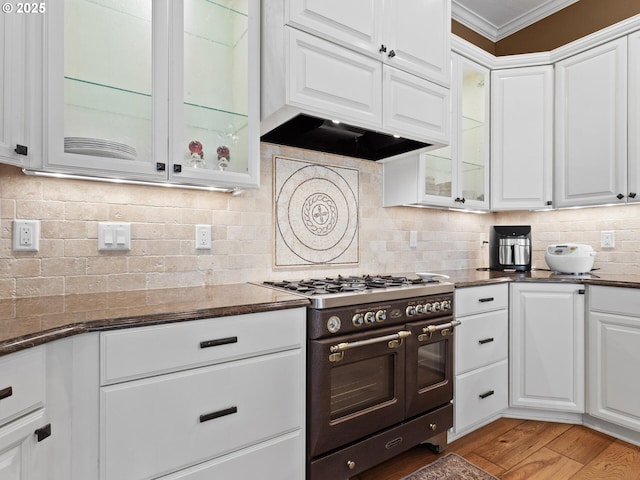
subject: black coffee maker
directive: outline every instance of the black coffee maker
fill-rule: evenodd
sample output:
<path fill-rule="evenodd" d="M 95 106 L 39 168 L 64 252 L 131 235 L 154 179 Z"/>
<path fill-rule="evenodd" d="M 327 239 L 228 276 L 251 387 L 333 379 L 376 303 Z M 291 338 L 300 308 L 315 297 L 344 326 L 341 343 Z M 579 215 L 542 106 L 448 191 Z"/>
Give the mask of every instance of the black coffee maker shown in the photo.
<path fill-rule="evenodd" d="M 489 242 L 490 252 L 490 270 L 505 271 L 503 270 L 531 271 L 531 226 L 492 226 L 490 230 L 490 238 Z"/>

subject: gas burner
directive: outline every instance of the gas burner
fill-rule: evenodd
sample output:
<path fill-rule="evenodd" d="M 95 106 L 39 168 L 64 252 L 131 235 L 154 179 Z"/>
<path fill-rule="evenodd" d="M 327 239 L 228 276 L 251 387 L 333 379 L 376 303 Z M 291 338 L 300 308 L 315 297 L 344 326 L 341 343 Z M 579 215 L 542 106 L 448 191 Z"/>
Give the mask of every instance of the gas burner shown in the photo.
<path fill-rule="evenodd" d="M 327 277 L 323 279 L 312 279 L 293 281 L 268 281 L 263 284 L 288 290 L 307 295 L 319 295 L 360 292 L 368 290 L 394 288 L 431 283 L 438 283 L 438 280 L 425 280 L 421 278 L 409 278 L 404 276 L 378 275 L 346 276 L 339 275 L 336 277 Z"/>

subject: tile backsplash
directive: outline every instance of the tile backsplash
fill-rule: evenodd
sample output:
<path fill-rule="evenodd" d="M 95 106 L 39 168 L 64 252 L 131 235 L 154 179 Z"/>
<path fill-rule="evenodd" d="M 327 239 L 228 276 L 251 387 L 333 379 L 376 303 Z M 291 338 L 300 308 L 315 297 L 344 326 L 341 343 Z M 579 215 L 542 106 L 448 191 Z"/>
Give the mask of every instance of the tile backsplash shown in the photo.
<path fill-rule="evenodd" d="M 381 208 L 381 164 L 268 144 L 263 144 L 261 151 L 261 188 L 238 195 L 191 190 L 24 176 L 19 168 L 0 165 L 0 298 L 133 290 L 330 275 L 365 273 L 391 273 L 475 268 L 488 265 L 488 247 L 483 245 L 491 224 L 531 224 L 533 228 L 533 266 L 544 267 L 544 248 L 548 243 L 573 242 L 592 244 L 598 252 L 595 266 L 612 273 L 634 273 L 640 263 L 640 206 L 634 206 L 541 212 L 512 212 L 481 215 L 454 211 L 400 207 Z M 273 268 L 272 155 L 359 169 L 360 263 L 352 266 L 313 268 Z M 121 252 L 99 252 L 97 239 L 98 221 L 131 222 L 131 251 Z M 39 219 L 41 223 L 40 251 L 36 252 L 12 252 L 12 223 L 13 219 Z M 210 250 L 195 250 L 195 224 L 212 224 L 212 246 Z M 600 248 L 600 230 L 616 230 L 616 249 L 607 251 Z M 410 230 L 419 232 L 417 248 L 409 247 Z"/>

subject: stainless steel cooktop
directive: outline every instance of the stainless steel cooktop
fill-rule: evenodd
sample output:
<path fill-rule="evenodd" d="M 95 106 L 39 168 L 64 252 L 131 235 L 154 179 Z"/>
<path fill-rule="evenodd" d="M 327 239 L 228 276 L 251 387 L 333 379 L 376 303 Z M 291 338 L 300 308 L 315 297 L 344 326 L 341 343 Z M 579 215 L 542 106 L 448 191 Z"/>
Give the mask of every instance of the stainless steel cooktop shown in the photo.
<path fill-rule="evenodd" d="M 434 280 L 424 280 L 418 277 L 395 275 L 373 275 L 343 276 L 339 275 L 335 277 L 323 278 L 315 278 L 293 281 L 269 281 L 261 283 L 261 285 L 301 295 L 309 298 L 312 303 L 312 308 L 320 309 L 394 300 L 440 294 L 453 292 L 454 287 L 453 283 Z"/>

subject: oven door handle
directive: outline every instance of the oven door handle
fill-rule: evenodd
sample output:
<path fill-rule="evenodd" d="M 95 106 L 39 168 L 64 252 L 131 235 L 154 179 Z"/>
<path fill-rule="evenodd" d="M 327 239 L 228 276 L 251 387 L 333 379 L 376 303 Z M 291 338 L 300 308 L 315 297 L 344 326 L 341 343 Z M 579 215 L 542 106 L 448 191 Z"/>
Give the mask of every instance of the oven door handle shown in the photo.
<path fill-rule="evenodd" d="M 400 331 L 396 333 L 369 339 L 351 342 L 345 342 L 334 345 L 330 347 L 331 356 L 329 354 L 329 362 L 335 362 L 343 360 L 345 350 L 371 345 L 377 343 L 388 342 L 388 348 L 397 348 L 402 345 L 404 339 L 411 335 L 411 331 Z"/>
<path fill-rule="evenodd" d="M 452 333 L 455 327 L 460 325 L 462 323 L 457 320 L 452 320 L 451 322 L 443 324 L 437 325 L 431 325 L 426 327 L 422 329 L 422 334 L 418 336 L 418 341 L 425 341 L 431 338 L 433 334 L 440 331 L 442 336 L 446 336 Z"/>

